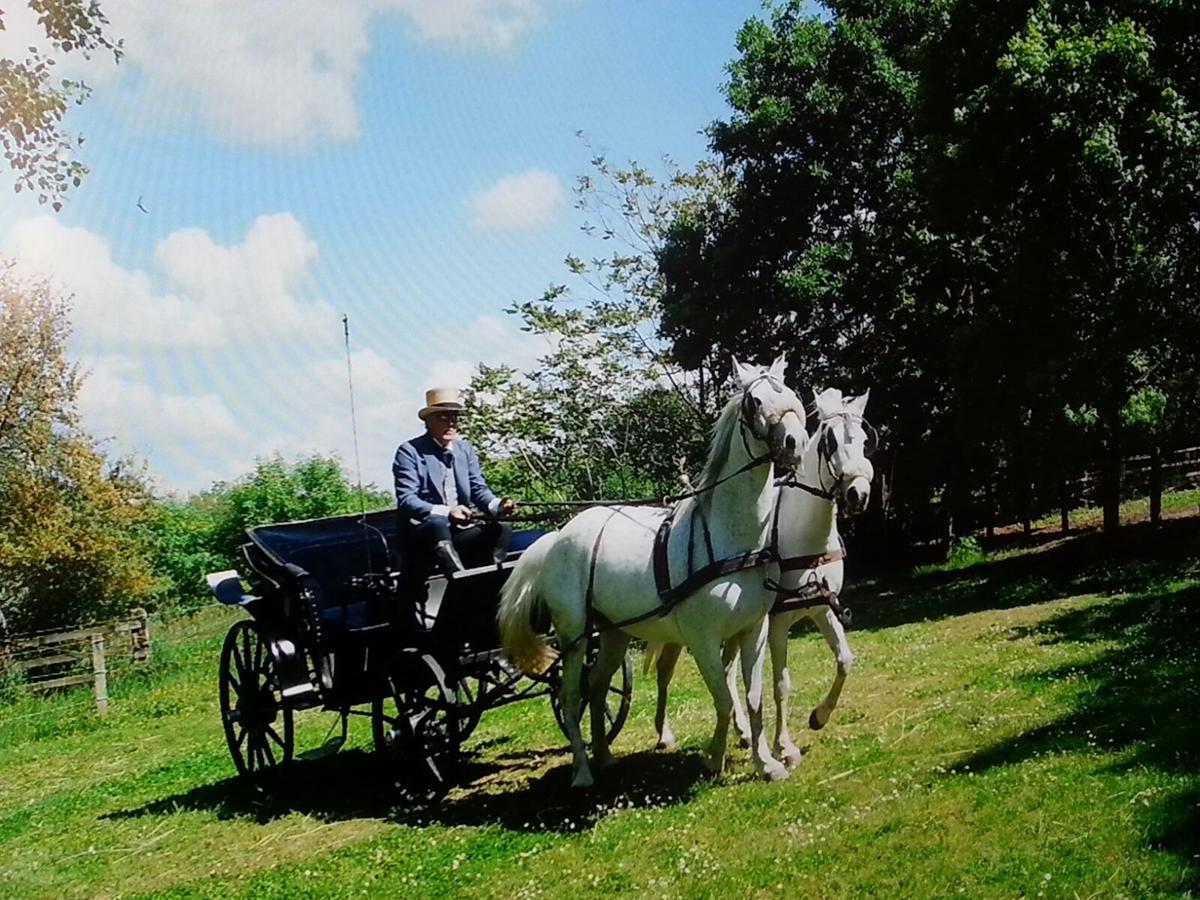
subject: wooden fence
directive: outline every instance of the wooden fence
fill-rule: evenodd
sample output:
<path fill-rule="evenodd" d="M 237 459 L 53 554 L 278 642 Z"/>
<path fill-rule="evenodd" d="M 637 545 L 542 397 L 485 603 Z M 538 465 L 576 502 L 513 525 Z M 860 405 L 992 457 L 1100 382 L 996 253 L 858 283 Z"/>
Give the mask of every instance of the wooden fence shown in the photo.
<path fill-rule="evenodd" d="M 45 691 L 92 683 L 98 715 L 106 715 L 108 704 L 107 680 L 109 659 L 116 654 L 128 655 L 136 664 L 150 660 L 149 621 L 146 611 L 139 608 L 132 610 L 129 618 L 61 631 L 0 636 L 0 674 L 18 690 Z"/>

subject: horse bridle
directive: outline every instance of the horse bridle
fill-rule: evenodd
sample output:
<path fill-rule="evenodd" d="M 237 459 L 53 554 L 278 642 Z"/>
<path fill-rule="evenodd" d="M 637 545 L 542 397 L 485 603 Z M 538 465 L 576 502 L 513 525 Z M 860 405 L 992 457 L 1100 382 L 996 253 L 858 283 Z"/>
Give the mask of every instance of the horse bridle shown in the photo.
<path fill-rule="evenodd" d="M 848 428 L 849 412 L 844 411 L 833 414 L 822 421 L 813 439 L 819 441 L 817 448 L 818 463 L 817 473 L 818 487 L 802 483 L 793 471 L 777 482 L 777 486 L 798 488 L 830 502 L 836 502 L 834 490 L 841 478 L 832 468 L 832 450 L 828 438 L 832 433 L 830 429 L 833 419 L 842 419 L 846 444 L 852 443 Z M 864 418 L 858 419 L 866 436 L 863 454 L 869 459 L 878 449 L 878 432 Z M 828 471 L 832 478 L 834 487 L 826 489 L 823 471 Z"/>
<path fill-rule="evenodd" d="M 749 458 L 763 462 L 771 459 L 770 452 L 757 457 L 751 450 L 746 435 L 747 430 L 757 439 L 770 445 L 770 423 L 765 434 L 759 434 L 754 425 L 754 415 L 762 402 L 751 393 L 760 381 L 766 381 L 776 393 L 782 394 L 786 387 L 782 379 L 769 372 L 764 372 L 756 377 L 743 388 L 739 421 L 740 431 L 746 453 Z"/>

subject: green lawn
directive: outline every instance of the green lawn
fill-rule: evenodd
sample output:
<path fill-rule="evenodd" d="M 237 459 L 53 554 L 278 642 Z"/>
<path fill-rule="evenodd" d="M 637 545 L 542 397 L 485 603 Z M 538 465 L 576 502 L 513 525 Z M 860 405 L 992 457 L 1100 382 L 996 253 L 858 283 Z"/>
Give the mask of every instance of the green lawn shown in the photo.
<path fill-rule="evenodd" d="M 138 895 L 292 897 L 322 895 L 537 897 L 626 895 L 666 897 L 1156 897 L 1188 896 L 1200 887 L 1200 625 L 1200 519 L 1126 528 L 1115 542 L 1095 534 L 987 557 L 971 566 L 864 580 L 849 595 L 856 623 L 849 639 L 859 657 L 837 713 L 822 733 L 805 730 L 808 711 L 832 678 L 832 657 L 814 631 L 793 638 L 794 723 L 807 757 L 788 782 L 772 786 L 755 780 L 745 750 L 732 749 L 731 772 L 715 782 L 702 778 L 698 752 L 713 726 L 710 703 L 690 660 L 682 661 L 673 699 L 677 752 L 653 753 L 652 680 L 639 675 L 630 721 L 613 748 L 620 760 L 590 793 L 569 791 L 568 756 L 544 698 L 489 712 L 470 743 L 465 782 L 434 809 L 398 805 L 367 753 L 367 721 L 355 721 L 348 749 L 326 758 L 299 761 L 271 797 L 260 797 L 235 780 L 216 712 L 215 673 L 222 634 L 236 615 L 216 608 L 158 631 L 154 671 L 114 682 L 108 719 L 92 716 L 86 693 L 0 706 L 0 894 L 6 898 Z M 320 746 L 334 721 L 329 713 L 304 715 L 297 749 Z"/>

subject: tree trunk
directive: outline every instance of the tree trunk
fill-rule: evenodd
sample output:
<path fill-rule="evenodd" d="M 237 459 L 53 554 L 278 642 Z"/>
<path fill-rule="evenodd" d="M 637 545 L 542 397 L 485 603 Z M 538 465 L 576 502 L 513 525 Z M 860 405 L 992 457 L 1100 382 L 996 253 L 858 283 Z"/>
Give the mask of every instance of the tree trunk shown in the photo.
<path fill-rule="evenodd" d="M 1120 500 L 1122 471 L 1120 453 L 1114 435 L 1105 441 L 1103 453 L 1101 486 L 1103 509 L 1103 529 L 1105 533 L 1113 533 L 1120 527 Z"/>
<path fill-rule="evenodd" d="M 986 481 L 986 537 L 991 540 L 994 536 L 996 514 L 994 502 L 994 478 L 990 473 Z"/>
<path fill-rule="evenodd" d="M 1061 530 L 1064 534 L 1069 532 L 1070 528 L 1069 514 L 1071 503 L 1069 495 L 1069 481 L 1064 477 L 1061 483 L 1060 490 L 1060 520 Z"/>
<path fill-rule="evenodd" d="M 1150 483 L 1149 487 L 1150 495 L 1149 501 L 1151 523 L 1158 523 L 1161 518 L 1162 492 L 1161 457 L 1161 448 L 1156 444 L 1151 451 Z"/>

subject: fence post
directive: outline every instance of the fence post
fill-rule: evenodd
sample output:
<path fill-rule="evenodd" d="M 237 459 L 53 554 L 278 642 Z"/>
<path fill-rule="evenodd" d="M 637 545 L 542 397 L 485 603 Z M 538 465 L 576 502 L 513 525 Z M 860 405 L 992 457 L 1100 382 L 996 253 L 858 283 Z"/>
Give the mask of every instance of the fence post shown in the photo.
<path fill-rule="evenodd" d="M 1151 452 L 1150 482 L 1149 487 L 1150 492 L 1149 505 L 1150 519 L 1152 523 L 1157 523 L 1161 517 L 1162 491 L 1161 464 L 1161 452 L 1159 447 L 1156 443 Z"/>
<path fill-rule="evenodd" d="M 140 607 L 131 610 L 133 621 L 130 635 L 132 654 L 135 662 L 147 662 L 151 657 L 151 649 L 149 635 L 148 615 L 145 609 Z"/>
<path fill-rule="evenodd" d="M 105 644 L 103 634 L 93 633 L 91 639 L 92 661 L 95 697 L 97 712 L 100 716 L 105 716 L 107 712 L 107 676 L 105 656 Z"/>

